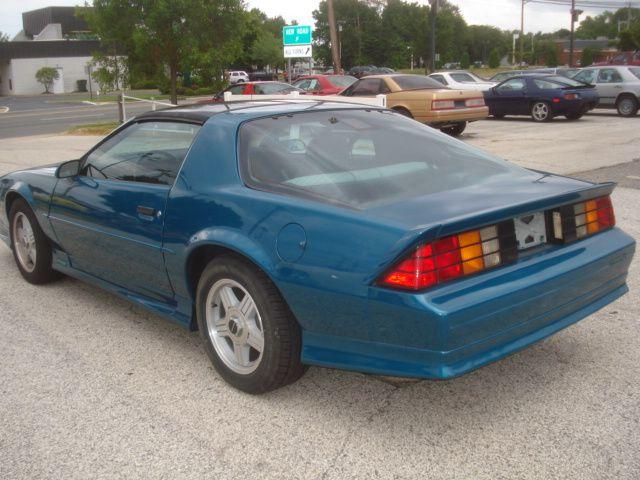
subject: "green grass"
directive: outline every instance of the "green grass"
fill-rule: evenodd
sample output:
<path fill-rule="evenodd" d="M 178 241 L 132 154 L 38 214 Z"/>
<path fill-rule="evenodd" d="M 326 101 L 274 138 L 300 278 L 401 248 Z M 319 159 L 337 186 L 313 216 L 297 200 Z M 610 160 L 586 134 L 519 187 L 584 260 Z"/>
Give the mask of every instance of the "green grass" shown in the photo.
<path fill-rule="evenodd" d="M 106 135 L 108 134 L 120 125 L 119 122 L 106 122 L 102 123 L 97 123 L 81 125 L 77 125 L 72 127 L 64 133 L 70 135 Z"/>

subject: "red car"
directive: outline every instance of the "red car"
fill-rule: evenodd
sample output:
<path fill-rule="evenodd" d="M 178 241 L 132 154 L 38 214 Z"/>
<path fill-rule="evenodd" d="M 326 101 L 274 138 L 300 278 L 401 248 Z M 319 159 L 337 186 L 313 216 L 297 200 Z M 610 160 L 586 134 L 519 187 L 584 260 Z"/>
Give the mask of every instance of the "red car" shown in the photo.
<path fill-rule="evenodd" d="M 272 81 L 256 81 L 232 85 L 215 95 L 212 100 L 206 100 L 199 103 L 220 102 L 224 101 L 224 92 L 230 92 L 235 95 L 268 95 L 287 94 L 296 91 L 304 94 L 305 92 L 287 83 Z"/>
<path fill-rule="evenodd" d="M 336 95 L 340 93 L 352 84 L 356 82 L 357 78 L 347 75 L 309 75 L 298 78 L 292 85 L 301 89 L 310 94 L 319 95 Z"/>

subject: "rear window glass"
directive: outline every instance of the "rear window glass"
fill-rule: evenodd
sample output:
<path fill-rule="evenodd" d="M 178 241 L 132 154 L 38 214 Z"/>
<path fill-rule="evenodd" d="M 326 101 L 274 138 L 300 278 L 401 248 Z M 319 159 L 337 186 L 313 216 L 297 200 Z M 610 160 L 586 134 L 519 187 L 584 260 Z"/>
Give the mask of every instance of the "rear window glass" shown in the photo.
<path fill-rule="evenodd" d="M 633 75 L 639 79 L 640 79 L 640 68 L 629 68 L 629 70 Z"/>
<path fill-rule="evenodd" d="M 329 76 L 327 77 L 329 81 L 333 86 L 338 87 L 347 87 L 351 85 L 358 80 L 354 77 L 346 75 L 335 75 L 333 76 Z"/>
<path fill-rule="evenodd" d="M 443 85 L 435 80 L 432 79 L 425 76 L 415 75 L 404 75 L 400 76 L 395 76 L 391 79 L 403 90 L 422 89 L 442 89 Z"/>
<path fill-rule="evenodd" d="M 573 79 L 560 75 L 556 75 L 556 76 L 545 77 L 545 81 L 546 80 L 562 84 L 562 85 L 569 86 L 577 87 L 584 86 L 584 84 L 583 83 Z"/>
<path fill-rule="evenodd" d="M 245 183 L 252 188 L 309 198 L 359 209 L 451 189 L 463 188 L 490 177 L 501 175 L 519 168 L 438 133 L 431 128 L 392 112 L 377 110 L 340 110 L 334 111 L 306 112 L 253 120 L 246 123 L 240 128 L 239 139 L 240 170 Z"/>

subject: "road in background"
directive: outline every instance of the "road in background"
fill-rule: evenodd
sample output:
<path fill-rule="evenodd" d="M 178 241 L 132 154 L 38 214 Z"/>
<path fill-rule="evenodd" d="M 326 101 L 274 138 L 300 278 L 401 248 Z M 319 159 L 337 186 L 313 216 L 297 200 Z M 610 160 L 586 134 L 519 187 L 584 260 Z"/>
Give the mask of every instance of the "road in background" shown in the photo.
<path fill-rule="evenodd" d="M 79 101 L 77 93 L 71 95 L 10 97 L 0 97 L 0 106 L 5 106 L 10 109 L 5 113 L 0 113 L 0 139 L 20 137 L 35 135 L 61 133 L 76 125 L 118 121 L 118 108 L 116 102 L 103 105 L 93 105 Z M 143 113 L 152 109 L 151 103 L 143 102 L 128 102 L 126 106 L 127 118 Z M 182 104 L 193 103 L 199 99 L 193 98 L 178 102 Z M 157 108 L 166 108 L 161 105 Z M 169 103 L 167 100 L 160 101 Z"/>

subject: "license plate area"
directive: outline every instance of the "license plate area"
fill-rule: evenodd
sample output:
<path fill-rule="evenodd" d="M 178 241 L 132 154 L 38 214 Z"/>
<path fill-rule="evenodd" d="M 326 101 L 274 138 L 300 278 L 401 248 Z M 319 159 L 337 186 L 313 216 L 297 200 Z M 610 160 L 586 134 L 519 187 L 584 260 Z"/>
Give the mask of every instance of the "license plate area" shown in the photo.
<path fill-rule="evenodd" d="M 535 213 L 514 218 L 515 231 L 517 247 L 518 250 L 524 250 L 545 244 L 547 241 L 545 215 L 544 211 Z"/>

